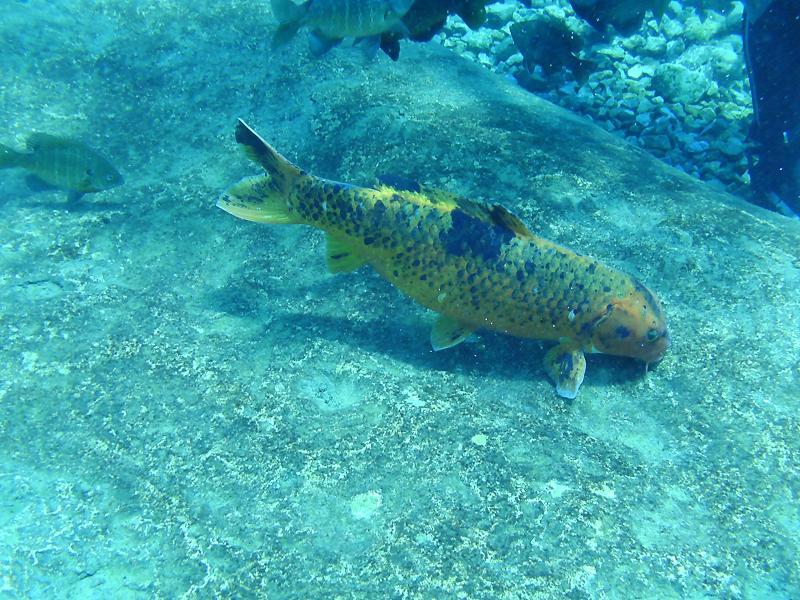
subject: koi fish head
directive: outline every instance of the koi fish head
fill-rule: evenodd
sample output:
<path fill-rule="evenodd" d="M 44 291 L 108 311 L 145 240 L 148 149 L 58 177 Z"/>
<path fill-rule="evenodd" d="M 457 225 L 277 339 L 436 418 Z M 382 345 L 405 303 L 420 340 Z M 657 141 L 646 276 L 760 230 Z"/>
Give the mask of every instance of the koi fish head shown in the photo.
<path fill-rule="evenodd" d="M 629 357 L 641 360 L 647 363 L 655 363 L 662 359 L 670 344 L 664 313 L 657 298 L 642 284 L 635 282 L 634 291 L 626 297 L 610 302 L 606 307 L 606 311 L 593 323 L 591 341 L 596 351 L 609 354 Z"/>

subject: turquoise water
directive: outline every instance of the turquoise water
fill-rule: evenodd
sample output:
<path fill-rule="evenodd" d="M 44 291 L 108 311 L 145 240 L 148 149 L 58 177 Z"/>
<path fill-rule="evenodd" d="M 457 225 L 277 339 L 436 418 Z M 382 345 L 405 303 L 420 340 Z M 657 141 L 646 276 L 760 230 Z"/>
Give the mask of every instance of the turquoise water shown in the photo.
<path fill-rule="evenodd" d="M 666 166 L 635 146 L 521 89 L 517 84 L 434 44 L 403 45 L 399 62 L 341 47 L 315 60 L 301 38 L 277 52 L 269 42 L 275 24 L 263 2 L 196 3 L 32 0 L 5 3 L 0 29 L 2 143 L 19 148 L 32 130 L 79 138 L 108 157 L 124 175 L 126 184 L 67 205 L 64 192 L 32 192 L 22 170 L 1 170 L 0 278 L 0 595 L 11 598 L 793 598 L 800 595 L 799 532 L 800 225 L 752 205 Z M 664 361 L 647 373 L 634 360 L 589 355 L 586 379 L 574 402 L 557 397 L 542 365 L 548 344 L 483 332 L 452 350 L 432 353 L 427 340 L 435 315 L 415 304 L 369 269 L 333 276 L 325 270 L 323 235 L 310 227 L 257 225 L 234 219 L 214 206 L 223 189 L 259 169 L 238 151 L 233 135 L 237 118 L 244 118 L 292 160 L 321 177 L 363 184 L 388 171 L 513 209 L 533 231 L 633 274 L 659 294 L 667 312 L 673 344 Z"/>

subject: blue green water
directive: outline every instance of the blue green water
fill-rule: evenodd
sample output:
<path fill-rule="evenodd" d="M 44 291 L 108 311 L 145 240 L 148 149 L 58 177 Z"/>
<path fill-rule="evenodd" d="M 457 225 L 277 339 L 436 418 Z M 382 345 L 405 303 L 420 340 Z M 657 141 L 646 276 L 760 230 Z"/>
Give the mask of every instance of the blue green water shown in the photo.
<path fill-rule="evenodd" d="M 671 169 L 641 150 L 433 43 L 403 46 L 398 63 L 342 47 L 314 60 L 301 37 L 278 53 L 269 47 L 274 21 L 260 0 L 213 3 L 30 0 L 5 3 L 0 24 L 0 143 L 20 148 L 32 130 L 76 137 L 105 154 L 125 176 L 125 184 L 67 207 L 63 192 L 32 192 L 21 170 L 0 170 L 0 595 L 15 598 L 791 598 L 800 596 L 800 472 L 800 294 L 800 225 Z M 540 234 L 633 274 L 660 294 L 674 343 L 663 362 L 646 374 L 634 360 L 590 355 L 586 380 L 574 402 L 558 398 L 541 365 L 548 345 L 485 332 L 449 351 L 433 353 L 427 341 L 433 317 L 367 268 L 336 276 L 326 273 L 322 233 L 299 226 L 266 226 L 238 221 L 213 206 L 224 188 L 258 169 L 238 151 L 233 135 L 236 119 L 243 117 L 300 166 L 330 179 L 368 184 L 381 172 L 396 172 L 463 195 L 504 204 Z"/>

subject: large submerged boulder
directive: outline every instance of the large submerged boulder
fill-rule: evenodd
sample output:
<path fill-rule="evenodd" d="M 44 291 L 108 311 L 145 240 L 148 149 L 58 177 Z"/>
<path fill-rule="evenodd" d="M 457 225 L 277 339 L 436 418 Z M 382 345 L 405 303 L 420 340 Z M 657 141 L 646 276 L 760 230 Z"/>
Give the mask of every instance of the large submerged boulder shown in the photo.
<path fill-rule="evenodd" d="M 314 62 L 299 41 L 277 57 L 252 29 L 271 25 L 256 9 L 241 1 L 197 17 L 154 4 L 141 13 L 109 12 L 80 16 L 88 40 L 104 23 L 117 32 L 87 54 L 58 28 L 37 56 L 71 56 L 77 74 L 52 118 L 23 111 L 59 82 L 46 71 L 54 62 L 40 59 L 27 71 L 10 69 L 0 111 L 20 127 L 53 130 L 78 106 L 123 164 L 127 184 L 78 211 L 61 210 L 56 200 L 34 199 L 9 178 L 0 256 L 3 267 L 0 421 L 4 520 L 0 546 L 8 561 L 4 587 L 22 595 L 190 595 L 290 597 L 549 597 L 796 596 L 798 591 L 798 399 L 800 395 L 800 225 L 694 181 L 597 127 L 432 44 L 404 46 L 400 60 L 364 63 L 359 53 L 340 48 Z M 364 184 L 387 172 L 507 206 L 539 234 L 632 273 L 661 295 L 674 342 L 665 360 L 649 373 L 632 361 L 591 355 L 582 393 L 571 404 L 556 396 L 540 365 L 547 346 L 490 334 L 446 352 L 431 353 L 427 341 L 432 318 L 367 269 L 335 277 L 325 273 L 321 233 L 300 227 L 267 227 L 236 221 L 213 207 L 217 194 L 238 178 L 257 171 L 237 150 L 233 133 L 237 117 L 243 117 L 289 158 L 320 176 Z"/>

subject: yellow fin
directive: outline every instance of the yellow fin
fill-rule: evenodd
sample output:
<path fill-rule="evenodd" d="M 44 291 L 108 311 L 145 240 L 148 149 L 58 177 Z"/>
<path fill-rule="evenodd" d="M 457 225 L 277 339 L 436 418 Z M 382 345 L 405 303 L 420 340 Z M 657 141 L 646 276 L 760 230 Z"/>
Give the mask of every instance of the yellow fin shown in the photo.
<path fill-rule="evenodd" d="M 552 348 L 547 353 L 544 360 L 545 370 L 556 385 L 556 390 L 559 396 L 570 399 L 575 398 L 584 379 L 586 367 L 586 361 L 583 351 L 573 343 L 563 342 Z"/>
<path fill-rule="evenodd" d="M 217 202 L 218 207 L 239 218 L 253 222 L 275 224 L 290 224 L 303 223 L 302 219 L 295 213 L 291 212 L 284 197 L 279 191 L 275 190 L 269 177 L 263 176 L 251 176 L 243 179 L 231 187 L 221 196 Z"/>
<path fill-rule="evenodd" d="M 437 351 L 452 347 L 462 342 L 470 336 L 476 329 L 474 326 L 460 322 L 444 315 L 439 315 L 431 331 L 430 340 L 432 348 Z"/>
<path fill-rule="evenodd" d="M 327 264 L 328 270 L 332 273 L 350 272 L 356 270 L 367 262 L 365 258 L 356 253 L 352 246 L 345 239 L 334 236 L 329 233 L 326 235 L 327 247 Z"/>
<path fill-rule="evenodd" d="M 450 209 L 454 208 L 458 206 L 459 196 L 451 192 L 442 189 L 423 186 L 422 188 L 422 192 L 433 204 L 437 204 Z"/>

